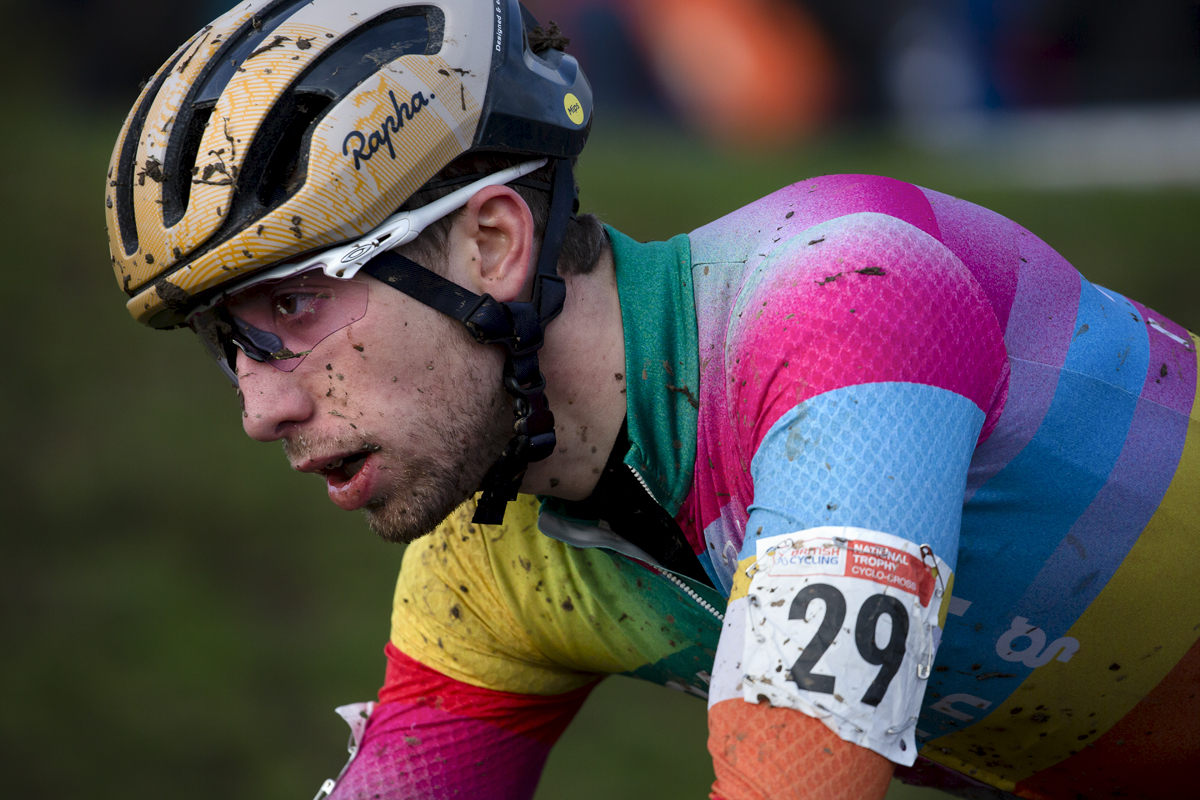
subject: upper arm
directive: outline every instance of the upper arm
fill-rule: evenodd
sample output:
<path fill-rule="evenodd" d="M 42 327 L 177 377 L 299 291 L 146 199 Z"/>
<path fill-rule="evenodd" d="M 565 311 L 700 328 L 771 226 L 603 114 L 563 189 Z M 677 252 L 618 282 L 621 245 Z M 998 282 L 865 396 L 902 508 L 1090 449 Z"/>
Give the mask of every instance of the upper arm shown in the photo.
<path fill-rule="evenodd" d="M 730 424 L 749 472 L 744 493 L 752 498 L 716 669 L 724 674 L 710 704 L 712 715 L 729 702 L 764 699 L 818 718 L 789 723 L 812 734 L 821 723 L 842 738 L 869 748 L 843 761 L 847 775 L 886 758 L 905 764 L 916 758 L 913 725 L 940 631 L 956 558 L 964 487 L 973 449 L 1002 409 L 1007 365 L 1000 324 L 983 290 L 958 258 L 932 236 L 894 218 L 878 214 L 856 214 L 816 226 L 772 254 L 747 282 L 731 320 L 726 351 Z M 765 704 L 732 716 L 745 725 L 767 713 Z"/>
<path fill-rule="evenodd" d="M 879 800 L 886 793 L 894 768 L 891 762 L 870 750 L 846 742 L 819 721 L 792 709 L 774 707 L 766 703 L 752 704 L 738 700 L 726 700 L 711 707 L 708 714 L 709 734 L 708 744 L 716 776 L 712 796 L 721 800 Z"/>

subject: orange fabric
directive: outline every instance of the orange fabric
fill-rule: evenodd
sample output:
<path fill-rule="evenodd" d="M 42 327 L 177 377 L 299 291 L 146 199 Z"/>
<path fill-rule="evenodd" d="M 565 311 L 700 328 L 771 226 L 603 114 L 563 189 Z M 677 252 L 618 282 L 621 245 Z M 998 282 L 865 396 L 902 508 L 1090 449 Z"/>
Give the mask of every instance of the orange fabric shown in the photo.
<path fill-rule="evenodd" d="M 822 723 L 795 710 L 731 699 L 718 703 L 710 709 L 708 748 L 713 758 L 716 779 L 710 798 L 714 800 L 879 800 L 886 794 L 894 767 L 888 760 L 868 749 L 843 741 Z"/>

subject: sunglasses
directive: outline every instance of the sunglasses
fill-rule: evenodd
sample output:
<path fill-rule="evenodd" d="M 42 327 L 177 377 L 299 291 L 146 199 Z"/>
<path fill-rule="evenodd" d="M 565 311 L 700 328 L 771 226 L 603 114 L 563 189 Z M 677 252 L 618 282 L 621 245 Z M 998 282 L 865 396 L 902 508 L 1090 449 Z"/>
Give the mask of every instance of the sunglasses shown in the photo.
<path fill-rule="evenodd" d="M 191 313 L 186 321 L 233 384 L 238 385 L 236 367 L 238 350 L 251 359 L 288 373 L 296 369 L 308 354 L 327 337 L 366 316 L 370 285 L 353 279 L 366 263 L 379 254 L 413 241 L 429 225 L 462 207 L 482 188 L 510 183 L 546 165 L 544 157 L 488 175 L 418 209 L 396 213 L 360 239 L 277 265 L 217 295 Z"/>

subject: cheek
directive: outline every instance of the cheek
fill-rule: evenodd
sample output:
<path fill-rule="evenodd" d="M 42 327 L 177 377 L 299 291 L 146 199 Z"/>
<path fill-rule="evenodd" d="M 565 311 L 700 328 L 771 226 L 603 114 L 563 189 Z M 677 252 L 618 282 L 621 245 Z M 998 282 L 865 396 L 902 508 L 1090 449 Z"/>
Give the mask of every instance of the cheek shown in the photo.
<path fill-rule="evenodd" d="M 344 407 L 367 411 L 369 416 L 412 416 L 421 406 L 433 403 L 453 404 L 466 400 L 466 396 L 501 385 L 504 354 L 498 347 L 481 345 L 471 340 L 459 323 L 425 307 L 410 308 L 416 303 L 397 293 L 384 295 L 378 303 L 374 292 L 367 318 L 341 331 L 335 360 L 326 377 L 328 400 Z"/>
<path fill-rule="evenodd" d="M 394 415 L 439 387 L 446 372 L 435 347 L 428 347 L 403 334 L 389 338 L 375 335 L 373 330 L 356 331 L 353 325 L 345 331 L 336 359 L 322 366 L 326 383 L 323 393 L 336 410 L 348 407 L 371 416 Z"/>

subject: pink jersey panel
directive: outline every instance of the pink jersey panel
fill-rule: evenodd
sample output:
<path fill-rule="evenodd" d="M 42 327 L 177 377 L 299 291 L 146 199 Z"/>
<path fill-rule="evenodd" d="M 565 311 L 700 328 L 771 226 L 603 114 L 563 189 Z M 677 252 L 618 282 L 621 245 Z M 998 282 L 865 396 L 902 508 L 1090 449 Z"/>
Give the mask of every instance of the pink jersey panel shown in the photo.
<path fill-rule="evenodd" d="M 431 706 L 389 703 L 375 707 L 358 753 L 346 773 L 339 780 L 330 800 L 439 800 L 450 797 L 487 797 L 502 800 L 524 800 L 532 796 L 551 746 L 483 722 L 455 715 Z M 478 769 L 485 762 L 487 770 Z"/>
<path fill-rule="evenodd" d="M 769 428 L 786 412 L 808 399 L 828 391 L 866 383 L 899 382 L 926 384 L 966 396 L 987 415 L 992 409 L 1005 360 L 1001 330 L 985 293 L 961 262 L 936 239 L 895 218 L 878 214 L 857 214 L 825 224 L 774 252 L 749 281 L 731 323 L 726 356 L 735 424 L 744 453 L 753 454 Z"/>

